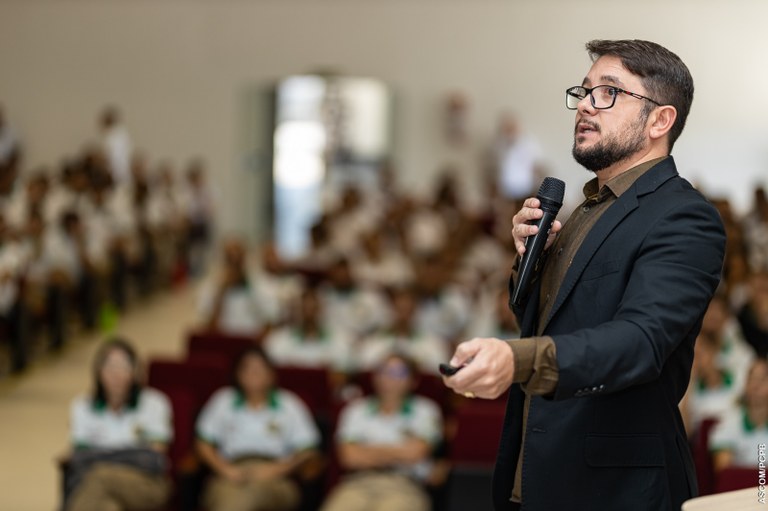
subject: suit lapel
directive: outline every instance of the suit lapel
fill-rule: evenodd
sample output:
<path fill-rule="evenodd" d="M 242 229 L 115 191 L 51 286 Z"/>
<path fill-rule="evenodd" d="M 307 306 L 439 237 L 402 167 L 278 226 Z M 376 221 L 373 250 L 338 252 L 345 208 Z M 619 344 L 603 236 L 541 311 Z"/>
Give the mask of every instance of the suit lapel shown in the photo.
<path fill-rule="evenodd" d="M 584 270 L 598 249 L 610 234 L 624 219 L 631 212 L 639 206 L 638 197 L 653 192 L 663 183 L 677 174 L 673 158 L 669 157 L 652 168 L 642 176 L 605 211 L 587 235 L 577 252 L 561 284 L 554 304 L 541 330 L 543 332 L 575 286 Z"/>

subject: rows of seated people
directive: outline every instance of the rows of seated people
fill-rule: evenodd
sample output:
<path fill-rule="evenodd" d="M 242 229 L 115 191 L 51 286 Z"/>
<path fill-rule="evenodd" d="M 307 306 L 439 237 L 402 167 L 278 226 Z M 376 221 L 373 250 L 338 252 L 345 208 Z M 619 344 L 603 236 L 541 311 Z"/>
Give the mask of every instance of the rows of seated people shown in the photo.
<path fill-rule="evenodd" d="M 176 179 L 169 163 L 150 164 L 144 156 L 132 155 L 127 175 L 118 180 L 104 151 L 97 145 L 65 161 L 55 173 L 47 168 L 21 171 L 21 157 L 2 167 L 0 179 L 0 351 L 10 363 L 0 365 L 0 375 L 7 364 L 15 372 L 23 371 L 33 354 L 62 347 L 73 324 L 88 330 L 101 326 L 107 328 L 135 297 L 143 297 L 180 279 L 192 263 L 189 256 L 203 251 L 211 218 L 199 215 L 201 198 L 205 193 L 204 169 L 199 161 L 191 163 L 183 180 Z"/>
<path fill-rule="evenodd" d="M 368 394 L 341 402 L 330 424 L 322 422 L 297 394 L 279 385 L 281 371 L 257 343 L 250 344 L 234 359 L 230 385 L 211 387 L 198 414 L 188 423 L 174 412 L 182 409 L 174 402 L 173 386 L 168 387 L 169 394 L 143 384 L 140 361 L 133 347 L 122 339 L 106 341 L 95 357 L 93 389 L 74 400 L 71 407 L 71 448 L 63 461 L 63 508 L 69 510 L 199 509 L 216 510 L 292 510 L 296 509 L 349 510 L 421 510 L 440 509 L 436 495 L 446 485 L 448 470 L 445 435 L 452 436 L 439 402 L 415 392 L 420 374 L 417 363 L 398 352 L 390 352 L 371 369 Z M 194 428 L 194 451 L 174 460 L 169 448 L 187 434 L 183 427 Z M 500 422 L 504 407 L 498 406 L 477 425 L 485 429 L 487 419 Z M 487 451 L 492 455 L 498 434 Z M 472 438 L 470 449 L 482 442 Z"/>
<path fill-rule="evenodd" d="M 720 211 L 727 230 L 727 247 L 723 282 L 704 315 L 701 332 L 696 341 L 690 385 L 680 407 L 694 452 L 700 492 L 704 494 L 753 486 L 753 474 L 758 464 L 758 445 L 768 442 L 768 324 L 768 202 L 763 187 L 755 190 L 754 206 L 742 219 L 734 214 L 726 200 L 713 200 Z"/>

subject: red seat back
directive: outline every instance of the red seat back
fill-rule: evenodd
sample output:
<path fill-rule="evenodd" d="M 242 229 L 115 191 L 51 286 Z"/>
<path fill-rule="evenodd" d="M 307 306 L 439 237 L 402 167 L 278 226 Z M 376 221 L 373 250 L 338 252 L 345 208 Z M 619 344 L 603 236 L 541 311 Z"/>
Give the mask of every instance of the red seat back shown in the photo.
<path fill-rule="evenodd" d="M 754 487 L 758 486 L 758 472 L 756 468 L 738 468 L 734 467 L 724 469 L 717 474 L 716 480 L 715 493 L 719 493 Z"/>
<path fill-rule="evenodd" d="M 328 370 L 321 368 L 312 368 L 283 366 L 277 368 L 277 383 L 279 387 L 292 391 L 302 399 L 315 416 L 327 415 L 331 408 L 333 401 L 332 389 L 330 384 Z"/>
<path fill-rule="evenodd" d="M 178 468 L 180 462 L 186 456 L 192 452 L 195 436 L 195 422 L 197 413 L 198 399 L 192 391 L 179 388 L 170 388 L 165 392 L 171 402 L 173 413 L 173 425 L 174 437 L 169 449 L 169 457 L 174 468 Z"/>
<path fill-rule="evenodd" d="M 194 359 L 200 359 L 200 353 L 212 354 L 217 352 L 221 358 L 225 356 L 231 366 L 239 355 L 249 347 L 260 342 L 259 336 L 235 336 L 218 333 L 204 332 L 197 332 L 189 335 L 187 342 L 187 353 L 189 358 Z"/>
<path fill-rule="evenodd" d="M 709 440 L 712 429 L 717 423 L 717 419 L 706 419 L 702 421 L 693 437 L 693 447 L 692 452 L 697 475 L 697 481 L 700 495 L 708 495 L 714 493 L 715 487 L 715 477 L 713 463 L 711 454 L 709 450 Z"/>
<path fill-rule="evenodd" d="M 148 384 L 166 393 L 170 393 L 176 390 L 189 391 L 196 399 L 198 410 L 217 389 L 229 384 L 231 379 L 229 366 L 216 361 L 180 361 L 164 359 L 152 359 L 149 364 L 148 377 Z"/>
<path fill-rule="evenodd" d="M 495 462 L 504 419 L 504 409 L 498 406 L 480 403 L 463 406 L 456 413 L 456 433 L 450 444 L 450 458 L 455 464 L 469 465 L 481 467 L 491 467 Z"/>

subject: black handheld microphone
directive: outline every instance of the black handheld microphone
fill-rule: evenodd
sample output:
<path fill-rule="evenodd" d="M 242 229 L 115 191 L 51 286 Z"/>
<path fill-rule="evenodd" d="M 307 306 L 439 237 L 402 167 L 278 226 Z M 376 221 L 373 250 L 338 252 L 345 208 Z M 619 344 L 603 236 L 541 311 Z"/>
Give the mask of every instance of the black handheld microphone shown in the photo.
<path fill-rule="evenodd" d="M 561 180 L 551 177 L 547 177 L 543 180 L 537 195 L 540 202 L 540 207 L 543 211 L 543 216 L 532 224 L 537 225 L 539 229 L 537 233 L 526 238 L 525 245 L 525 251 L 519 264 L 518 277 L 513 293 L 510 299 L 510 304 L 518 308 L 527 297 L 531 283 L 536 271 L 536 266 L 545 246 L 552 225 L 562 205 L 565 188 L 565 183 Z"/>

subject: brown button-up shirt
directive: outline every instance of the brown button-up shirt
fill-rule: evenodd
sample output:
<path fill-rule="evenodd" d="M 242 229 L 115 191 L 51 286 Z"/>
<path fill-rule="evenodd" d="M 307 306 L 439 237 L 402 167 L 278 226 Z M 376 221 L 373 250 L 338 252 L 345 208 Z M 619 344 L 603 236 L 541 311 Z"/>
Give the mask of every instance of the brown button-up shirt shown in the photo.
<path fill-rule="evenodd" d="M 540 287 L 539 320 L 536 334 L 541 335 L 544 329 L 563 280 L 576 254 L 587 235 L 598 220 L 620 195 L 627 191 L 638 178 L 667 157 L 662 157 L 642 163 L 609 180 L 603 187 L 599 188 L 597 177 L 591 180 L 582 188 L 586 199 L 570 216 L 548 252 L 547 260 L 542 271 Z M 525 393 L 522 442 L 524 443 L 531 395 L 546 395 L 555 391 L 558 381 L 558 370 L 554 340 L 548 336 L 541 336 L 509 341 L 514 355 L 515 370 L 513 383 L 520 383 Z M 518 503 L 522 502 L 522 488 L 523 448 L 520 449 L 511 500 Z"/>

